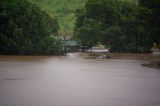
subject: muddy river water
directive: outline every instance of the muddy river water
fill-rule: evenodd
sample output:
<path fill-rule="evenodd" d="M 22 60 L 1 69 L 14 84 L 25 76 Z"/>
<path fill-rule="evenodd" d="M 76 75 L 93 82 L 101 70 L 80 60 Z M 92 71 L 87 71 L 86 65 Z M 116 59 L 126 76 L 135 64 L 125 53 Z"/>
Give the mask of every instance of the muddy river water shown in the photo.
<path fill-rule="evenodd" d="M 0 56 L 0 106 L 160 106 L 160 70 L 158 69 L 143 67 L 140 65 L 143 64 L 148 63 L 148 61 L 139 60 L 131 59 L 111 59 L 107 60 L 85 59 L 79 57 L 79 52 L 74 54 L 70 54 L 65 57 L 56 57 L 48 56 L 50 57 L 32 56 Z"/>

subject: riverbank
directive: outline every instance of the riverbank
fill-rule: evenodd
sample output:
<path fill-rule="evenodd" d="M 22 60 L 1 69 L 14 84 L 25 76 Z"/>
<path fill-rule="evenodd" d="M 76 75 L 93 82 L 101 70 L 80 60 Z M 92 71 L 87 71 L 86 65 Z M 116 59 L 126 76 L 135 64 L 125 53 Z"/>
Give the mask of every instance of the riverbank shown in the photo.
<path fill-rule="evenodd" d="M 86 53 L 85 58 L 90 59 L 97 59 L 95 58 L 102 55 L 106 55 L 111 57 L 111 59 L 137 59 L 140 60 L 138 59 L 143 60 L 160 60 L 160 57 L 154 57 L 152 54 L 146 53 L 147 54 L 143 53 L 99 53 L 89 52 L 91 53 Z"/>
<path fill-rule="evenodd" d="M 142 64 L 143 67 L 153 68 L 160 69 L 160 57 L 155 57 L 151 54 L 143 54 L 127 53 L 95 53 L 91 52 L 93 53 L 89 53 L 83 52 L 85 53 L 69 53 L 65 56 L 24 56 L 10 55 L 12 56 L 4 55 L 0 55 L 0 61 L 44 61 L 50 59 L 59 58 L 57 59 L 68 58 L 66 57 L 70 58 L 72 57 L 74 59 L 96 59 L 98 56 L 105 55 L 111 58 L 108 59 L 116 59 L 133 60 L 145 61 L 147 62 L 146 64 Z M 105 60 L 104 58 L 103 60 Z"/>
<path fill-rule="evenodd" d="M 156 57 L 151 54 L 146 54 L 138 53 L 140 54 L 134 53 L 86 53 L 85 58 L 88 59 L 95 59 L 100 56 L 103 55 L 105 55 L 110 58 L 107 59 L 120 59 L 135 60 L 146 61 L 149 63 L 145 64 L 142 64 L 143 67 L 153 68 L 160 69 L 160 57 Z"/>

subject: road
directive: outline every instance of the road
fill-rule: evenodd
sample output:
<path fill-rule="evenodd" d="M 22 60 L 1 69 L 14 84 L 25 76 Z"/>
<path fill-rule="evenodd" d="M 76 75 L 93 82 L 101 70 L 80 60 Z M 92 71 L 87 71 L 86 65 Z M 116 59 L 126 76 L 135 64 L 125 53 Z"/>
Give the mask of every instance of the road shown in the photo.
<path fill-rule="evenodd" d="M 84 59 L 79 56 L 81 54 L 70 54 L 66 57 L 54 57 L 50 56 L 46 57 L 35 56 L 0 56 L 0 106 L 160 106 L 160 70 L 152 68 L 142 67 L 141 64 L 148 63 L 148 61 L 137 60 L 133 59 L 114 59 L 104 60 L 88 59 Z"/>

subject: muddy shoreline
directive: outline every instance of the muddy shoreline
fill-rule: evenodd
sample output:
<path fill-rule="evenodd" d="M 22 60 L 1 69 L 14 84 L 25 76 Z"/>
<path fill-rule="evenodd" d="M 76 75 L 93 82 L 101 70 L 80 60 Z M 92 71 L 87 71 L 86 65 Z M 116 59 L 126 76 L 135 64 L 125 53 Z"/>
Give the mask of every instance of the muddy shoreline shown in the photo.
<path fill-rule="evenodd" d="M 92 53 L 94 52 L 90 53 L 82 52 L 84 53 L 78 53 L 80 57 L 78 58 L 87 59 L 95 59 L 99 56 L 104 55 L 106 55 L 110 57 L 109 59 L 119 59 L 134 60 L 147 61 L 147 63 L 146 64 L 142 64 L 143 67 L 153 68 L 158 69 L 160 69 L 160 57 L 155 57 L 151 54 L 133 53 Z M 52 59 L 55 58 L 64 58 L 67 56 L 20 56 L 10 55 L 12 56 L 4 55 L 0 55 L 0 61 L 30 61 L 45 60 L 52 58 Z"/>
<path fill-rule="evenodd" d="M 108 59 L 124 59 L 135 60 L 146 61 L 149 63 L 145 64 L 142 64 L 143 67 L 153 68 L 158 69 L 160 69 L 160 57 L 156 57 L 151 54 L 142 54 L 138 53 L 140 54 L 134 53 L 87 53 L 85 56 L 86 59 L 96 59 L 96 57 L 97 57 L 104 54 L 105 55 L 109 56 L 110 58 Z"/>

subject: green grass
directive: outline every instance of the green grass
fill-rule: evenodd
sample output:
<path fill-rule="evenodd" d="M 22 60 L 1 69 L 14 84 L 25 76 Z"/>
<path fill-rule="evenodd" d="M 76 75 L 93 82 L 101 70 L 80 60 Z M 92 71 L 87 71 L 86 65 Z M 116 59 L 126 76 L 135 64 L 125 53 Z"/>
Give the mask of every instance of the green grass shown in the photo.
<path fill-rule="evenodd" d="M 128 1 L 134 3 L 136 3 L 137 5 L 138 1 L 139 0 L 120 0 L 123 1 Z"/>
<path fill-rule="evenodd" d="M 51 17 L 57 17 L 59 21 L 60 27 L 60 34 L 64 35 L 68 35 L 72 34 L 74 26 L 75 18 L 74 14 L 76 9 L 79 8 L 83 7 L 85 3 L 85 1 L 88 1 L 86 0 L 27 0 L 29 1 L 36 4 L 41 8 L 47 12 Z M 137 2 L 137 0 L 123 0 L 121 1 L 126 1 Z"/>
<path fill-rule="evenodd" d="M 83 7 L 86 0 L 28 0 L 31 2 L 36 4 L 41 8 L 47 12 L 51 17 L 56 17 L 58 18 L 61 30 L 60 29 L 61 34 L 65 35 L 72 34 L 72 33 L 74 26 L 75 18 L 74 14 L 76 9 L 79 8 Z"/>

